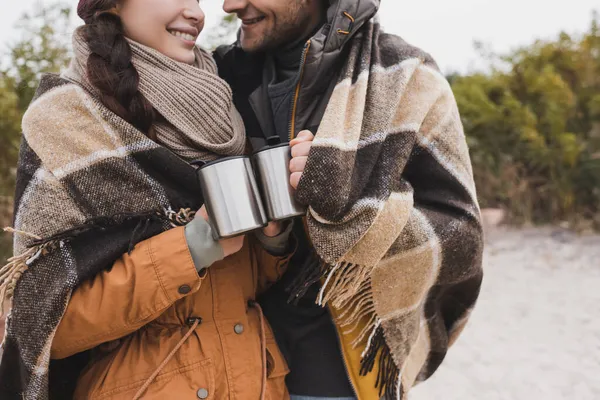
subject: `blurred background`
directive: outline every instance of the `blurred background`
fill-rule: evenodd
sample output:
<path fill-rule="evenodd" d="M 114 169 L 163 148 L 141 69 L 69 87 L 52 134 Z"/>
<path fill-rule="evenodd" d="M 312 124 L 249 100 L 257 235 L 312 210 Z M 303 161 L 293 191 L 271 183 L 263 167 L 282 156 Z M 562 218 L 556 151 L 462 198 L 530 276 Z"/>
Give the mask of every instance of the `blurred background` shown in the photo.
<path fill-rule="evenodd" d="M 454 88 L 470 148 L 486 231 L 485 278 L 481 299 L 468 328 L 431 381 L 415 389 L 412 399 L 478 400 L 499 399 L 600 399 L 600 238 L 597 233 L 600 229 L 600 21 L 598 0 L 572 0 L 553 3 L 541 0 L 455 0 L 451 2 L 411 2 L 383 0 L 379 17 L 384 28 L 431 53 Z M 32 97 L 41 74 L 60 71 L 69 61 L 71 32 L 80 23 L 74 11 L 77 1 L 43 0 L 4 1 L 0 18 L 0 226 L 12 224 L 12 200 L 20 135 L 20 119 Z M 237 28 L 236 17 L 223 14 L 220 0 L 201 0 L 208 19 L 199 43 L 209 49 L 233 41 Z M 11 237 L 0 236 L 0 260 L 11 256 Z"/>

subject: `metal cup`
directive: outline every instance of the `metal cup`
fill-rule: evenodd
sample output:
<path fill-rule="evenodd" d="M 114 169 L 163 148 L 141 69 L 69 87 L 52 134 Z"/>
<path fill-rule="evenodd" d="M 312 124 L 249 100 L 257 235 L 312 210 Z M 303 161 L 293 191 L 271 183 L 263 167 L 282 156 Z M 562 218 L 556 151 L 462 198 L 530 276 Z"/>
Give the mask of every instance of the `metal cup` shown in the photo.
<path fill-rule="evenodd" d="M 215 239 L 230 238 L 268 225 L 267 219 L 249 157 L 245 156 L 236 156 L 221 159 L 203 165 L 197 172 L 211 226 Z"/>
<path fill-rule="evenodd" d="M 290 184 L 290 176 L 289 165 L 291 157 L 289 144 L 281 144 L 267 147 L 254 152 L 253 159 L 256 173 L 259 180 L 263 202 L 266 209 L 269 221 L 275 221 L 288 219 L 305 214 L 306 208 L 297 202 L 294 197 L 294 190 Z"/>

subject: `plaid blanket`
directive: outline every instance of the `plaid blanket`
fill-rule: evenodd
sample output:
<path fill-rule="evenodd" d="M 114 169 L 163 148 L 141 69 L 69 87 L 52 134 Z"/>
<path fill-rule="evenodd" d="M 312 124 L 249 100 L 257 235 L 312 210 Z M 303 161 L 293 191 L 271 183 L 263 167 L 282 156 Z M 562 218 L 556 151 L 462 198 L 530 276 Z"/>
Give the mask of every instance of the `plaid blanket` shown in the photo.
<path fill-rule="evenodd" d="M 377 370 L 377 384 L 385 398 L 400 398 L 417 382 L 430 376 L 440 364 L 450 346 L 463 328 L 478 296 L 482 275 L 483 236 L 469 155 L 458 111 L 450 86 L 429 56 L 393 35 L 384 34 L 376 21 L 370 21 L 350 40 L 347 58 L 317 133 L 297 193 L 298 199 L 309 206 L 308 221 L 309 235 L 322 262 L 318 271 L 305 271 L 294 295 L 302 295 L 302 290 L 317 280 L 324 282 L 318 301 L 340 310 L 338 323 L 357 335 L 354 344 L 362 347 L 362 375 Z"/>
<path fill-rule="evenodd" d="M 62 361 L 50 361 L 50 352 L 53 336 L 69 301 L 71 292 L 80 283 L 111 267 L 116 260 L 138 242 L 177 225 L 185 224 L 203 203 L 194 168 L 170 151 L 154 142 L 104 107 L 101 102 L 80 86 L 53 75 L 46 75 L 42 80 L 36 95 L 23 120 L 23 140 L 21 145 L 15 203 L 15 256 L 0 272 L 0 296 L 2 300 L 12 298 L 12 307 L 8 317 L 0 364 L 0 399 L 27 399 L 68 398 L 85 358 L 80 356 Z"/>

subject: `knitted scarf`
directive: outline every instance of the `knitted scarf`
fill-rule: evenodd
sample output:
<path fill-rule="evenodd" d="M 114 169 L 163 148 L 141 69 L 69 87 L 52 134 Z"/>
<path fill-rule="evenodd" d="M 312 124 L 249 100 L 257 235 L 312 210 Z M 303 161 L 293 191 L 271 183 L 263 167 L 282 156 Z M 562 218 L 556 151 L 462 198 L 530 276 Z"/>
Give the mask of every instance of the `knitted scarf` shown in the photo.
<path fill-rule="evenodd" d="M 139 90 L 165 120 L 155 123 L 154 127 L 158 142 L 186 160 L 213 159 L 219 156 L 243 153 L 245 146 L 245 134 L 243 122 L 232 101 L 232 93 L 230 87 L 217 74 L 215 62 L 207 52 L 197 47 L 195 48 L 196 62 L 194 66 L 178 62 L 149 47 L 128 39 L 132 54 L 132 62 L 140 77 Z M 97 90 L 87 79 L 86 66 L 90 51 L 79 27 L 74 33 L 73 40 L 74 57 L 68 70 L 63 73 L 63 77 L 76 83 L 98 96 Z"/>
<path fill-rule="evenodd" d="M 457 107 L 450 87 L 429 56 L 394 36 L 381 33 L 378 22 L 370 21 L 348 43 L 348 55 L 316 135 L 297 193 L 298 199 L 309 207 L 307 224 L 310 238 L 321 261 L 314 270 L 306 269 L 292 295 L 300 297 L 313 282 L 322 281 L 318 303 L 334 308 L 338 323 L 362 350 L 361 375 L 376 370 L 380 394 L 392 399 L 401 398 L 417 382 L 428 378 L 441 362 L 449 346 L 461 331 L 478 296 L 482 275 L 482 229 L 469 155 Z"/>
<path fill-rule="evenodd" d="M 0 399 L 25 399 L 69 398 L 78 373 L 86 361 L 85 354 L 62 361 L 50 361 L 52 339 L 75 287 L 109 267 L 136 243 L 170 228 L 188 222 L 203 202 L 194 167 L 183 159 L 198 158 L 209 159 L 224 155 L 237 155 L 243 152 L 245 138 L 226 83 L 216 76 L 214 65 L 205 53 L 197 52 L 199 68 L 176 63 L 148 48 L 132 43 L 134 62 L 140 73 L 140 87 L 143 93 L 168 122 L 157 128 L 163 146 L 153 141 L 105 107 L 87 84 L 81 69 L 85 62 L 85 48 L 75 38 L 76 57 L 65 78 L 54 75 L 43 76 L 35 97 L 23 119 L 23 136 L 19 160 L 15 203 L 14 256 L 0 271 L 0 300 L 12 299 L 0 361 Z"/>

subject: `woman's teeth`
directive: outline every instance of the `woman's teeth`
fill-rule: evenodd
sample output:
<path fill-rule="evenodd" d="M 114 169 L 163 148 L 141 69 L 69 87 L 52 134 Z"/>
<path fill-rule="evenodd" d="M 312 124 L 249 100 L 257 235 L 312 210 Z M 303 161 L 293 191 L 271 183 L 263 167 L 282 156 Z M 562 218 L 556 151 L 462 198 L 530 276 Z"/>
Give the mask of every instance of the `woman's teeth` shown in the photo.
<path fill-rule="evenodd" d="M 191 41 L 195 41 L 196 39 L 195 37 L 187 33 L 182 32 L 178 31 L 169 31 L 172 35 L 185 40 Z"/>

